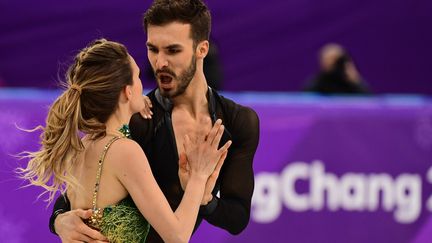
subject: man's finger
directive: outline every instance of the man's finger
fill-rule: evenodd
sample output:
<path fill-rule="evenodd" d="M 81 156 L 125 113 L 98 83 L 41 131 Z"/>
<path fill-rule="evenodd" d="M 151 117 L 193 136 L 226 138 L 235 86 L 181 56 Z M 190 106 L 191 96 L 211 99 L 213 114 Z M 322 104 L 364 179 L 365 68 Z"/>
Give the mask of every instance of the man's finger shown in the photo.
<path fill-rule="evenodd" d="M 86 225 L 84 226 L 86 227 L 82 227 L 80 230 L 82 233 L 90 237 L 91 239 L 89 240 L 100 240 L 105 241 L 108 239 L 98 231 L 91 228 Z"/>
<path fill-rule="evenodd" d="M 85 210 L 79 209 L 75 209 L 77 210 L 74 210 L 76 215 L 83 219 L 87 219 L 91 217 L 92 213 L 92 210 L 91 209 Z"/>
<path fill-rule="evenodd" d="M 76 239 L 77 242 L 89 242 L 95 240 L 83 234 L 78 235 L 80 236 L 74 237 L 74 241 L 73 241 L 74 243 Z"/>
<path fill-rule="evenodd" d="M 90 240 L 107 240 L 105 236 L 104 236 L 98 231 L 91 228 L 87 225 L 82 222 L 78 228 L 78 232 L 82 235 L 79 236 L 81 240 L 86 242 Z M 76 215 L 83 219 L 88 219 L 92 215 L 92 211 L 91 209 L 85 210 L 79 209 L 75 209 L 77 210 L 74 210 Z"/>

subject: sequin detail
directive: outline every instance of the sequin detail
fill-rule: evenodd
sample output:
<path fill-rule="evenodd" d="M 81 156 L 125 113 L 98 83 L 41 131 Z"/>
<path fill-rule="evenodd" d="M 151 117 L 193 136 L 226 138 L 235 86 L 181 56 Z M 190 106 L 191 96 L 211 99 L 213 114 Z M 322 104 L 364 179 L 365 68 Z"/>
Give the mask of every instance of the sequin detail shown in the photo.
<path fill-rule="evenodd" d="M 87 224 L 93 228 L 100 230 L 101 222 L 103 215 L 103 211 L 102 209 L 97 207 L 97 198 L 99 189 L 101 173 L 104 159 L 109 148 L 116 140 L 120 139 L 120 137 L 113 137 L 105 146 L 103 151 L 99 159 L 98 164 L 98 168 L 96 177 L 96 181 L 93 194 L 92 207 L 92 211 L 93 211 L 91 216 L 88 220 Z"/>
<path fill-rule="evenodd" d="M 130 129 L 129 128 L 128 124 L 124 124 L 119 130 L 123 135 L 125 137 L 130 139 L 131 137 Z"/>

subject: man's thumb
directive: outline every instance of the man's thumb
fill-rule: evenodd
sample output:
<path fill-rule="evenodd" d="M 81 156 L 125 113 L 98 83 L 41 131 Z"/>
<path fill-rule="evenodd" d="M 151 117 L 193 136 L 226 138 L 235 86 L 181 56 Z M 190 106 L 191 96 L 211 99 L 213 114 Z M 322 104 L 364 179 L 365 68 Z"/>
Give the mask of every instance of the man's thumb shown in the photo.
<path fill-rule="evenodd" d="M 87 219 L 91 217 L 92 213 L 92 209 L 85 210 L 79 209 L 76 210 L 76 215 L 83 219 Z"/>

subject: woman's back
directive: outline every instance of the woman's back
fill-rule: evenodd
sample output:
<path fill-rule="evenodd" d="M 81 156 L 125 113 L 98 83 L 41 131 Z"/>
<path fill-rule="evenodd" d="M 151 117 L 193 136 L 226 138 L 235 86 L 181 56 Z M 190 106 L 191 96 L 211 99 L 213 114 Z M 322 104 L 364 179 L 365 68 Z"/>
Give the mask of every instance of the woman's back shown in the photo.
<path fill-rule="evenodd" d="M 78 180 L 82 183 L 82 187 L 77 189 L 68 191 L 68 195 L 70 195 L 71 207 L 86 208 L 90 205 L 93 211 L 92 216 L 86 223 L 90 226 L 101 231 L 107 237 L 110 242 L 119 243 L 127 242 L 140 243 L 145 242 L 150 226 L 147 221 L 143 216 L 126 190 L 121 184 L 116 173 L 116 168 L 121 162 L 121 155 L 129 152 L 127 144 L 129 141 L 119 136 L 107 136 L 97 141 L 93 141 L 84 139 L 83 143 L 85 147 L 84 151 L 80 154 L 76 166 L 73 171 Z M 119 146 L 113 146 L 116 142 Z"/>
<path fill-rule="evenodd" d="M 105 147 L 113 137 L 108 135 L 103 138 L 94 141 L 87 138 L 88 137 L 83 138 L 84 151 L 79 154 L 72 172 L 74 177 L 79 181 L 80 187 L 69 189 L 67 193 L 72 209 L 80 208 L 85 209 L 93 208 L 93 198 L 100 159 Z M 121 163 L 121 161 L 113 161 L 119 157 L 116 156 L 117 150 L 122 147 L 120 143 L 124 143 L 126 139 L 120 139 L 114 142 L 107 151 L 101 169 L 100 183 L 98 187 L 97 207 L 103 208 L 110 205 L 114 205 L 123 199 L 127 197 L 128 193 L 127 191 L 116 177 L 115 172 L 116 163 Z"/>

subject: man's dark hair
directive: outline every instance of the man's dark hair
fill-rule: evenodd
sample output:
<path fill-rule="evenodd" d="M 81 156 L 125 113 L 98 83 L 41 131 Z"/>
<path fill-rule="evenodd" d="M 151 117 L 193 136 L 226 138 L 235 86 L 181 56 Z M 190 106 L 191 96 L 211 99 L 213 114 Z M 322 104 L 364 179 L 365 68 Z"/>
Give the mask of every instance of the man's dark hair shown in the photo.
<path fill-rule="evenodd" d="M 195 45 L 200 42 L 205 40 L 209 40 L 209 38 L 211 27 L 211 18 L 209 10 L 202 0 L 155 0 L 149 8 L 144 14 L 143 20 L 144 30 L 147 31 L 149 25 L 162 26 L 174 22 L 178 22 L 191 25 L 191 37 L 193 40 Z"/>

